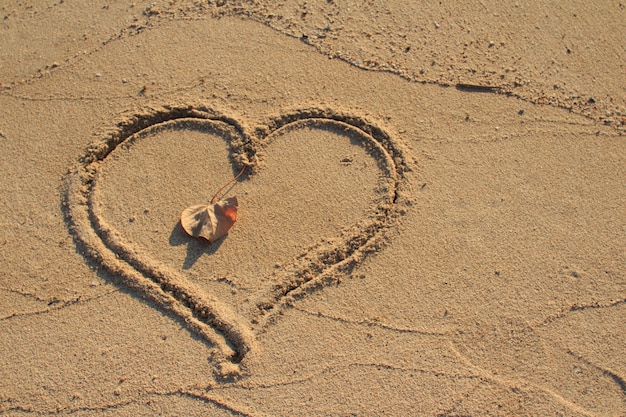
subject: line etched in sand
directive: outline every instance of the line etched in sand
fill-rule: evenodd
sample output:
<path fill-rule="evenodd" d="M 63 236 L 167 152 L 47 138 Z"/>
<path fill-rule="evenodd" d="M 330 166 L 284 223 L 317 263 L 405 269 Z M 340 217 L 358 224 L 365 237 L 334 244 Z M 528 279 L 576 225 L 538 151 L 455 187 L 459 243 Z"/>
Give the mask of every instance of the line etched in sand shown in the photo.
<path fill-rule="evenodd" d="M 464 355 L 457 349 L 452 341 L 449 341 L 450 350 L 456 354 L 461 361 L 474 370 L 483 378 L 488 381 L 492 381 L 504 386 L 512 388 L 520 387 L 522 389 L 527 390 L 536 389 L 544 392 L 553 398 L 559 403 L 571 410 L 582 415 L 589 417 L 595 417 L 596 415 L 582 407 L 570 401 L 555 391 L 547 387 L 536 384 L 520 379 L 515 380 L 495 374 L 472 363 L 471 360 Z"/>
<path fill-rule="evenodd" d="M 247 353 L 256 349 L 256 334 L 272 322 L 284 306 L 314 290 L 334 282 L 368 254 L 381 248 L 383 231 L 393 225 L 395 218 L 403 212 L 408 201 L 404 192 L 408 185 L 407 174 L 411 169 L 402 145 L 387 132 L 363 118 L 334 110 L 313 108 L 293 111 L 268 120 L 253 131 L 237 120 L 206 107 L 181 106 L 164 108 L 137 115 L 119 124 L 117 129 L 87 151 L 71 174 L 65 198 L 67 221 L 78 245 L 86 254 L 112 273 L 120 277 L 123 284 L 141 295 L 151 299 L 167 311 L 181 318 L 189 329 L 217 348 L 216 359 L 239 363 Z M 300 129 L 314 129 L 349 133 L 374 160 L 382 178 L 376 201 L 363 219 L 332 237 L 312 244 L 292 262 L 278 268 L 268 279 L 271 283 L 251 296 L 254 310 L 251 316 L 244 316 L 222 299 L 186 277 L 184 273 L 163 263 L 129 240 L 123 231 L 115 227 L 105 216 L 106 199 L 100 187 L 102 165 L 113 152 L 165 129 L 197 129 L 225 137 L 230 149 L 230 160 L 234 165 L 250 167 L 251 177 L 263 170 L 261 159 L 267 145 L 287 132 Z"/>

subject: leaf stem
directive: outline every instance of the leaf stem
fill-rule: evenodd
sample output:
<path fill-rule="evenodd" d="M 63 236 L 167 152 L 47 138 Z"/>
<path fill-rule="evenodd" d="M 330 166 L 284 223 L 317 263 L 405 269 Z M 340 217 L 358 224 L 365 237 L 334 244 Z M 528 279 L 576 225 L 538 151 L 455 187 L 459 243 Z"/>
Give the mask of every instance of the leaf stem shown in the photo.
<path fill-rule="evenodd" d="M 240 172 L 231 180 L 225 184 L 215 193 L 210 202 L 210 204 L 214 204 L 215 200 L 222 191 L 227 187 L 235 182 L 245 171 L 248 165 L 244 165 Z"/>

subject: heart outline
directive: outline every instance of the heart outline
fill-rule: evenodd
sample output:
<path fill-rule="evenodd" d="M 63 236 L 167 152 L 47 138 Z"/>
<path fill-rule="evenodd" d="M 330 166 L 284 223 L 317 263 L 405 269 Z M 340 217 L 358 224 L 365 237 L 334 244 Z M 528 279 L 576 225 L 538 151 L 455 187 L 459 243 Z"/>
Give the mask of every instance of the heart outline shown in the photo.
<path fill-rule="evenodd" d="M 308 292 L 331 283 L 380 246 L 383 234 L 410 202 L 403 192 L 408 185 L 407 174 L 412 171 L 403 144 L 378 126 L 361 117 L 329 109 L 310 108 L 293 110 L 268 119 L 251 133 L 235 118 L 202 105 L 196 106 L 166 106 L 135 115 L 117 124 L 117 129 L 90 147 L 70 174 L 64 201 L 67 223 L 77 245 L 82 252 L 111 273 L 120 277 L 125 286 L 154 301 L 162 308 L 180 318 L 190 330 L 217 348 L 215 354 L 218 359 L 240 363 L 247 353 L 257 349 L 255 327 L 257 332 L 273 321 L 280 310 Z M 374 147 L 383 160 L 376 163 L 386 165 L 390 185 L 387 196 L 376 206 L 376 216 L 356 225 L 354 232 L 318 244 L 299 257 L 300 263 L 281 271 L 282 276 L 266 300 L 256 303 L 261 314 L 250 323 L 245 323 L 227 306 L 215 297 L 199 289 L 181 274 L 133 249 L 114 228 L 108 225 L 101 212 L 94 191 L 97 183 L 99 166 L 114 149 L 141 133 L 169 122 L 181 122 L 186 120 L 212 122 L 219 133 L 230 136 L 231 155 L 236 163 L 249 165 L 254 173 L 258 166 L 258 143 L 284 129 L 296 128 L 302 124 L 326 127 L 330 125 L 351 131 Z"/>

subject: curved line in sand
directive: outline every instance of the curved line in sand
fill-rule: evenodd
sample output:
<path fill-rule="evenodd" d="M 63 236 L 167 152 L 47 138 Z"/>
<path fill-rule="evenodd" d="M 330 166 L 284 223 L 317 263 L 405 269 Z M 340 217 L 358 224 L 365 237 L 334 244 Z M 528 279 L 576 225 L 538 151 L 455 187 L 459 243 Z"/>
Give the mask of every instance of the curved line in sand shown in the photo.
<path fill-rule="evenodd" d="M 102 215 L 97 186 L 99 164 L 118 146 L 141 132 L 162 124 L 195 121 L 227 124 L 237 133 L 231 143 L 234 159 L 255 169 L 259 143 L 278 132 L 303 125 L 340 129 L 354 133 L 379 156 L 379 169 L 385 171 L 389 184 L 387 191 L 374 211 L 374 216 L 356 225 L 355 231 L 344 235 L 329 244 L 318 246 L 300 258 L 305 260 L 287 272 L 271 294 L 269 308 L 260 309 L 257 331 L 261 329 L 285 306 L 315 288 L 334 282 L 333 278 L 363 259 L 368 253 L 379 249 L 381 233 L 392 224 L 394 215 L 398 213 L 398 201 L 403 199 L 402 188 L 410 168 L 402 145 L 382 129 L 360 117 L 327 109 L 312 108 L 290 112 L 269 120 L 252 135 L 236 119 L 202 106 L 176 106 L 149 111 L 145 114 L 135 115 L 118 125 L 116 130 L 88 149 L 71 174 L 65 198 L 66 220 L 78 246 L 84 253 L 110 272 L 120 277 L 124 285 L 155 302 L 165 310 L 182 319 L 189 329 L 217 348 L 216 357 L 239 363 L 249 351 L 256 349 L 256 337 L 252 324 L 244 323 L 230 308 L 215 297 L 202 291 L 183 276 L 149 257 L 125 241 L 121 234 L 109 225 Z"/>
<path fill-rule="evenodd" d="M 596 417 L 596 415 L 582 407 L 568 400 L 556 392 L 548 388 L 520 379 L 512 379 L 496 375 L 490 371 L 475 365 L 469 358 L 464 355 L 455 347 L 453 342 L 449 341 L 450 350 L 464 363 L 470 368 L 474 370 L 478 375 L 486 380 L 491 381 L 509 388 L 514 388 L 521 387 L 524 389 L 528 390 L 533 388 L 542 391 L 552 397 L 560 404 L 573 411 L 588 417 Z"/>

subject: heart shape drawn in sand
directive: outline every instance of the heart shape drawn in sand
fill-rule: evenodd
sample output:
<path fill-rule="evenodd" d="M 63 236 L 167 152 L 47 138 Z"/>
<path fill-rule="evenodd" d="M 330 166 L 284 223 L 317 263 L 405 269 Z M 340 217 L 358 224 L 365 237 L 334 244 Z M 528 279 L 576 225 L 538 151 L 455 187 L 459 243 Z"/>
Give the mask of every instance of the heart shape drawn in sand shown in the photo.
<path fill-rule="evenodd" d="M 384 231 L 392 226 L 407 204 L 403 191 L 407 184 L 406 175 L 410 171 L 404 151 L 398 140 L 366 119 L 343 112 L 316 108 L 293 111 L 267 120 L 251 129 L 236 119 L 204 106 L 172 106 L 150 111 L 121 121 L 113 133 L 89 148 L 70 175 L 65 204 L 68 223 L 79 248 L 107 270 L 120 277 L 121 283 L 182 319 L 187 327 L 214 346 L 218 359 L 239 363 L 247 353 L 256 349 L 256 335 L 273 322 L 282 308 L 312 291 L 337 282 L 368 254 L 381 249 Z M 212 244 L 187 236 L 178 221 L 182 210 L 194 204 L 207 204 L 212 192 L 247 164 L 247 172 L 229 193 L 239 196 L 239 219 L 229 235 Z"/>

